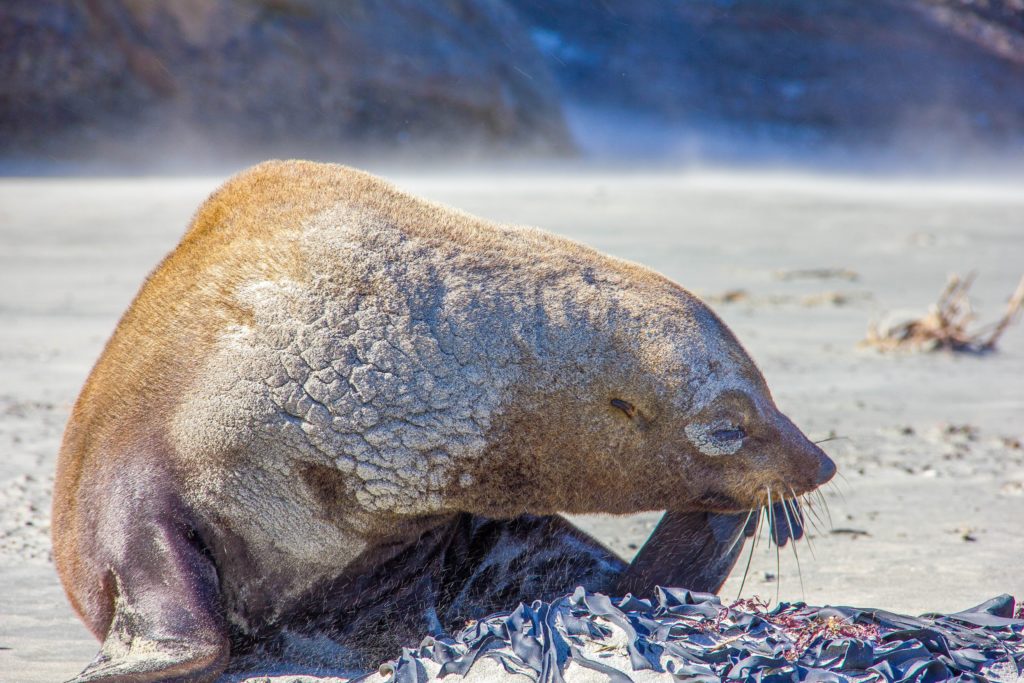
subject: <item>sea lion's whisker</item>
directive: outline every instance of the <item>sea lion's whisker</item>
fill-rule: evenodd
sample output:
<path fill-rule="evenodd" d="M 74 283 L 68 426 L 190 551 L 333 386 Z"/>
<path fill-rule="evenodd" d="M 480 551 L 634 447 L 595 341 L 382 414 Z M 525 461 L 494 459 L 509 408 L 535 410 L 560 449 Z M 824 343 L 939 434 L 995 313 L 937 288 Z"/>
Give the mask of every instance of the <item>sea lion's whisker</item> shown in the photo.
<path fill-rule="evenodd" d="M 794 516 L 800 525 L 816 531 L 819 529 L 819 522 L 815 516 L 817 513 L 811 500 L 805 495 L 798 496 L 794 494 L 790 502 L 790 508 Z"/>
<path fill-rule="evenodd" d="M 761 534 L 761 527 L 764 516 L 764 505 L 758 507 L 757 512 L 757 521 L 755 526 L 754 537 L 752 548 L 756 548 L 759 543 Z"/>
<path fill-rule="evenodd" d="M 740 527 L 734 539 L 725 554 L 726 557 L 730 556 L 733 551 L 736 547 L 745 537 L 745 532 L 750 520 L 751 516 L 757 508 L 751 508 L 748 513 L 743 523 Z"/>
<path fill-rule="evenodd" d="M 828 519 L 829 529 L 834 528 L 834 523 L 831 514 L 829 506 L 827 500 L 819 489 L 816 493 L 817 493 L 818 497 L 821 502 L 826 514 Z"/>
<path fill-rule="evenodd" d="M 833 435 L 826 438 L 819 440 L 811 442 L 817 445 L 818 444 L 825 443 L 830 441 L 839 440 L 844 440 L 849 438 L 849 437 L 837 435 Z"/>
<path fill-rule="evenodd" d="M 812 539 L 810 533 L 805 534 L 806 543 L 813 560 L 817 560 Z"/>
<path fill-rule="evenodd" d="M 786 503 L 787 521 L 797 520 L 798 526 L 806 526 L 806 518 L 801 509 L 801 497 L 795 491 L 791 485 L 786 484 L 790 494 L 789 498 L 784 499 L 784 503 Z M 791 511 L 793 517 L 788 517 Z"/>
<path fill-rule="evenodd" d="M 819 530 L 819 525 L 820 519 L 815 508 L 815 502 L 811 497 L 809 493 L 805 493 L 795 498 L 800 502 L 801 508 L 804 513 L 802 519 L 816 530 Z"/>
<path fill-rule="evenodd" d="M 812 499 L 809 493 L 800 498 L 803 503 L 803 509 L 808 510 L 811 516 L 804 518 L 810 520 L 815 532 L 824 534 L 824 522 L 819 514 L 813 498 Z M 811 557 L 816 560 L 818 559 L 817 553 L 814 552 L 814 543 L 812 542 L 810 532 L 803 536 L 807 541 L 807 547 L 811 552 Z"/>
<path fill-rule="evenodd" d="M 811 513 L 811 520 L 815 530 L 820 533 L 824 533 L 825 527 L 825 522 L 818 509 L 818 504 L 817 499 L 812 496 L 810 492 L 803 496 L 803 501 L 805 508 Z"/>
<path fill-rule="evenodd" d="M 800 584 L 802 600 L 806 601 L 806 597 L 804 585 L 802 578 L 802 569 L 797 548 L 796 542 L 794 541 L 791 546 L 795 559 L 798 571 L 798 579 Z"/>
<path fill-rule="evenodd" d="M 822 492 L 818 492 L 818 496 L 821 500 L 821 505 L 825 510 L 825 516 L 828 517 L 828 528 L 833 528 L 836 524 L 831 517 L 831 509 L 828 505 L 828 500 Z M 839 497 L 843 498 L 843 502 L 845 503 L 846 499 L 841 492 Z"/>
<path fill-rule="evenodd" d="M 790 513 L 790 505 L 793 501 L 784 497 L 783 496 L 782 501 L 784 514 L 790 537 L 795 544 L 796 538 Z M 792 489 L 790 489 L 791 493 Z"/>
<path fill-rule="evenodd" d="M 805 493 L 805 499 L 808 503 L 810 508 L 815 514 L 819 522 L 824 523 L 824 520 L 822 516 L 821 507 L 823 504 L 820 491 L 815 491 Z"/>
<path fill-rule="evenodd" d="M 828 482 L 828 486 L 842 499 L 844 503 L 846 502 L 845 495 L 842 490 L 834 479 Z M 846 483 L 848 486 L 848 482 L 843 482 Z"/>
<path fill-rule="evenodd" d="M 797 540 L 794 533 L 792 518 L 799 517 L 799 512 L 792 487 L 789 487 L 791 494 L 793 494 L 793 498 L 787 499 L 783 498 L 783 507 L 792 542 L 792 549 L 798 569 L 798 577 L 801 587 L 801 591 L 802 599 L 806 600 L 805 591 L 802 576 L 802 569 L 797 548 Z M 810 535 L 805 533 L 803 537 L 806 541 L 809 548 L 812 547 L 810 539 Z M 811 551 L 813 557 L 813 548 Z"/>
<path fill-rule="evenodd" d="M 741 582 L 736 599 L 739 600 L 742 594 L 751 564 L 752 558 L 757 541 L 760 529 L 761 507 L 757 508 L 758 514 L 758 520 L 755 529 L 754 539 L 751 546 Z"/>
<path fill-rule="evenodd" d="M 803 537 L 812 555 L 812 558 L 816 560 L 816 555 L 813 546 L 810 533 L 805 533 Z M 819 529 L 818 524 L 812 518 L 811 523 L 813 524 L 815 532 Z M 806 500 L 803 500 L 803 508 L 810 509 L 811 507 Z M 794 514 L 797 513 L 796 503 L 794 500 L 793 505 Z M 804 517 L 805 521 L 808 518 Z"/>
<path fill-rule="evenodd" d="M 766 486 L 766 491 L 768 498 L 769 539 L 774 537 L 776 552 L 776 604 L 778 604 L 780 596 L 781 572 L 781 561 L 780 557 L 781 553 L 780 547 L 777 535 L 777 525 L 778 521 L 774 512 L 774 506 L 770 486 Z M 792 538 L 790 540 L 794 542 Z"/>

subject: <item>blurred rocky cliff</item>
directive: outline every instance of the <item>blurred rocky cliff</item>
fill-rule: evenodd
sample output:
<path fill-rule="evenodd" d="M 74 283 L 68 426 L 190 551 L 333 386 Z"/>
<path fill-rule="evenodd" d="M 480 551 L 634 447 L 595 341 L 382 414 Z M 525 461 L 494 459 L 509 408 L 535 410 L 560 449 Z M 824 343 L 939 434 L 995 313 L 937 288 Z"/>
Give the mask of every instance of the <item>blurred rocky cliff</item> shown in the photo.
<path fill-rule="evenodd" d="M 555 84 L 527 30 L 507 5 L 487 0 L 171 0 L 5 0 L 0 5 L 0 131 L 4 154 L 32 151 L 59 158 L 99 153 L 123 160 L 163 153 L 203 154 L 212 149 L 232 156 L 301 155 L 377 147 L 440 150 L 455 143 L 503 150 L 562 151 L 570 148 Z"/>
<path fill-rule="evenodd" d="M 372 150 L 432 157 L 473 154 L 531 156 L 595 151 L 621 155 L 681 153 L 693 143 L 711 155 L 724 151 L 708 141 L 728 140 L 733 154 L 760 147 L 772 153 L 864 148 L 957 158 L 967 150 L 1024 155 L 1024 0 L 593 0 L 174 0 L 6 0 L 0 4 L 0 157 L 142 159 L 164 154 L 255 158 L 271 155 L 341 156 Z"/>
<path fill-rule="evenodd" d="M 825 145 L 847 150 L 868 147 L 900 154 L 963 155 L 967 148 L 1024 155 L 1024 0 L 695 0 L 684 2 L 633 2 L 621 0 L 582 3 L 571 0 L 512 0 L 524 21 L 529 24 L 564 92 L 564 98 L 593 123 L 609 118 L 620 129 L 639 113 L 642 124 L 659 131 L 651 145 L 665 146 L 664 130 L 693 130 L 698 138 L 722 137 L 749 146 L 764 142 L 811 153 Z"/>

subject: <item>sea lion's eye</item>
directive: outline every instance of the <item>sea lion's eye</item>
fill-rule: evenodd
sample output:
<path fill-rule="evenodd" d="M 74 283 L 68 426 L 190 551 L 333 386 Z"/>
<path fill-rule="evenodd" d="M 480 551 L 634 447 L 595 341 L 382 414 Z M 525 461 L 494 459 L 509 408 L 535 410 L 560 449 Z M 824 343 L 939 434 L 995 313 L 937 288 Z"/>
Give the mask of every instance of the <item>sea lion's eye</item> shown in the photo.
<path fill-rule="evenodd" d="M 615 398 L 610 400 L 611 405 L 619 409 L 628 417 L 632 419 L 636 416 L 637 411 L 635 407 L 630 403 L 621 399 Z"/>
<path fill-rule="evenodd" d="M 732 441 L 739 440 L 745 437 L 746 435 L 745 431 L 739 427 L 728 427 L 715 430 L 710 435 L 715 439 L 721 441 Z"/>

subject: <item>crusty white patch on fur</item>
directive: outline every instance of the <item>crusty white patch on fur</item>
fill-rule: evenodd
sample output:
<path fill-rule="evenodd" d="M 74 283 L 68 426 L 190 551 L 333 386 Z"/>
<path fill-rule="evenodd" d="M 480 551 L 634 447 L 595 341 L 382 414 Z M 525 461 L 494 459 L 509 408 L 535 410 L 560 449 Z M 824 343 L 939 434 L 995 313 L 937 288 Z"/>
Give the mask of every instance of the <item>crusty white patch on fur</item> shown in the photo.
<path fill-rule="evenodd" d="M 252 281 L 236 290 L 236 304 L 251 313 L 251 323 L 225 329 L 200 378 L 174 417 L 173 430 L 180 455 L 193 466 L 195 506 L 231 520 L 232 528 L 257 548 L 272 543 L 266 558 L 279 553 L 336 572 L 364 548 L 358 540 L 378 512 L 420 516 L 446 510 L 441 489 L 484 450 L 487 429 L 519 372 L 512 321 L 523 318 L 522 301 L 489 299 L 481 282 L 487 276 L 453 268 L 444 251 L 428 248 L 386 224 L 367 224 L 367 217 L 339 208 L 324 213 L 308 224 L 301 246 L 307 276 L 304 280 Z M 334 516 L 327 515 L 301 475 L 303 466 L 318 466 L 340 474 L 346 490 Z"/>
<path fill-rule="evenodd" d="M 326 576 L 334 576 L 389 529 L 389 520 L 458 511 L 444 496 L 449 486 L 472 487 L 477 483 L 465 475 L 492 445 L 487 439 L 515 396 L 537 397 L 544 419 L 588 435 L 588 447 L 627 453 L 638 446 L 606 418 L 607 391 L 638 402 L 653 418 L 692 415 L 730 386 L 746 386 L 735 370 L 735 346 L 712 315 L 686 292 L 655 274 L 536 229 L 486 225 L 456 211 L 428 207 L 400 224 L 385 206 L 336 204 L 305 220 L 299 231 L 283 230 L 251 253 L 258 260 L 263 248 L 289 266 L 271 272 L 253 268 L 241 282 L 232 282 L 225 317 L 240 321 L 223 329 L 172 418 L 172 440 L 189 479 L 189 503 L 203 520 L 240 536 L 282 603 Z M 593 501 L 573 504 L 598 508 L 606 502 L 597 491 Z"/>
<path fill-rule="evenodd" d="M 710 456 L 718 456 L 731 455 L 739 451 L 743 444 L 743 440 L 738 438 L 726 441 L 716 439 L 711 435 L 717 426 L 703 423 L 690 423 L 684 428 L 684 432 L 689 440 L 702 454 Z"/>

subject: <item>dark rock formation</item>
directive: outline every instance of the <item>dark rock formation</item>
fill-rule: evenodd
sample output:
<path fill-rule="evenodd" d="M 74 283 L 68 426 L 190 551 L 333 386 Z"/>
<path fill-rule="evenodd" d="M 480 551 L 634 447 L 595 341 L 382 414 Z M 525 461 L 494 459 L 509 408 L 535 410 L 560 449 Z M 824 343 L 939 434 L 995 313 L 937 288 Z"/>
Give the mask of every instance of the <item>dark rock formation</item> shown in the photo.
<path fill-rule="evenodd" d="M 102 155 L 122 160 L 151 158 L 158 151 L 247 156 L 378 146 L 424 152 L 457 141 L 461 147 L 529 151 L 565 150 L 570 147 L 554 85 L 546 66 L 515 14 L 499 1 L 468 0 L 428 3 L 417 0 L 249 0 L 5 0 L 0 9 L 0 154 L 39 153 L 61 159 Z"/>
<path fill-rule="evenodd" d="M 562 111 L 568 112 L 573 135 L 584 149 L 678 157 L 691 142 L 701 156 L 809 156 L 863 149 L 900 159 L 960 161 L 972 154 L 1024 153 L 1024 0 L 598 0 L 345 0 L 7 0 L 0 4 L 0 155 L 154 160 L 164 156 L 253 159 L 270 155 L 351 157 L 361 150 L 384 150 L 397 155 L 566 152 L 573 148 Z"/>
<path fill-rule="evenodd" d="M 967 145 L 982 144 L 994 149 L 1013 143 L 1020 151 L 1024 122 L 1024 0 L 771 0 L 692 0 L 672 3 L 622 0 L 581 3 L 570 0 L 509 0 L 531 29 L 569 100 L 578 108 L 619 114 L 618 121 L 626 126 L 635 114 L 645 115 L 644 126 L 655 122 L 754 138 L 769 137 L 789 145 L 813 148 L 825 143 L 936 152 L 942 149 L 960 156 Z"/>

